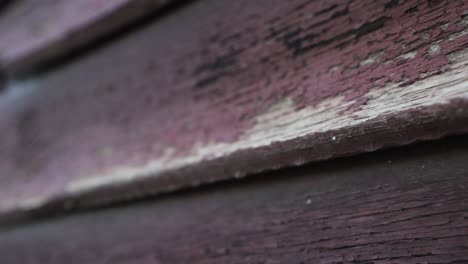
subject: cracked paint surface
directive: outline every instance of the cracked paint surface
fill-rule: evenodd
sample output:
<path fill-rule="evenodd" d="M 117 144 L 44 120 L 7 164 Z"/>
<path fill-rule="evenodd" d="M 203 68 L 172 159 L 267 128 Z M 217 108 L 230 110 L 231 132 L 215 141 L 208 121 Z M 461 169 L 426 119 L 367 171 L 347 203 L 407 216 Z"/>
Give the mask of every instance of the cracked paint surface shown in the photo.
<path fill-rule="evenodd" d="M 0 142 L 0 166 L 2 185 L 3 208 L 12 209 L 21 201 L 24 208 L 36 208 L 49 199 L 77 189 L 81 192 L 96 181 L 111 185 L 112 177 L 121 172 L 122 183 L 135 180 L 134 169 L 151 167 L 136 176 L 150 178 L 162 172 L 170 174 L 170 170 L 193 166 L 206 160 L 223 158 L 223 149 L 240 144 L 261 124 L 258 118 L 267 114 L 277 105 L 286 100 L 291 111 L 299 113 L 337 98 L 343 107 L 334 115 L 325 118 L 347 117 L 346 121 L 352 123 L 369 103 L 371 93 L 400 91 L 406 87 L 412 92 L 416 83 L 439 76 L 449 76 L 454 63 L 463 68 L 464 55 L 450 61 L 454 54 L 463 53 L 468 43 L 466 28 L 467 7 L 465 1 L 274 1 L 268 0 L 222 2 L 206 0 L 198 2 L 119 41 L 65 67 L 35 80 L 37 88 L 29 92 L 7 111 L 0 113 L 0 127 L 4 135 Z M 190 169 L 174 184 L 167 175 L 166 190 L 177 188 L 184 182 L 194 185 L 215 179 L 190 177 Z M 288 140 L 316 133 L 318 128 L 311 125 L 299 134 L 292 134 Z M 328 140 L 343 142 L 341 135 L 327 135 Z M 227 174 L 237 174 L 225 163 Z M 242 150 L 261 146 L 253 142 Z M 238 175 L 244 175 L 256 170 L 249 168 Z M 299 119 L 292 115 L 285 125 Z M 333 150 L 329 150 L 322 157 L 331 157 Z M 274 125 L 260 132 L 267 133 Z M 272 147 L 270 152 L 281 151 Z M 465 112 L 464 104 L 459 106 Z"/>

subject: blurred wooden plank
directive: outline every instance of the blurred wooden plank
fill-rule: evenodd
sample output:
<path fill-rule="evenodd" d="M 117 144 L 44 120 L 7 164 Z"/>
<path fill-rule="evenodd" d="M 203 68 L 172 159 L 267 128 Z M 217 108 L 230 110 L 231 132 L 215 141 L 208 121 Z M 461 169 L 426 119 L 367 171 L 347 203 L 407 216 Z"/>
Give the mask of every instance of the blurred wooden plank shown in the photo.
<path fill-rule="evenodd" d="M 0 63 L 9 72 L 20 72 L 34 68 L 47 61 L 59 58 L 74 50 L 112 33 L 118 32 L 120 28 L 129 24 L 176 1 L 172 0 L 79 0 L 21 0 L 10 5 L 0 16 Z"/>
<path fill-rule="evenodd" d="M 52 264 L 71 263 L 136 263 L 140 264 L 167 263 L 369 263 L 377 264 L 434 263 L 468 263 L 468 191 L 468 137 L 461 137 L 345 159 L 267 174 L 255 179 L 215 186 L 187 193 L 179 193 L 155 200 L 104 210 L 93 211 L 0 230 L 0 263 Z"/>
<path fill-rule="evenodd" d="M 0 212 L 4 214 L 32 210 L 54 204 L 69 208 L 104 204 L 248 175 L 253 173 L 363 152 L 466 132 L 468 128 L 468 44 L 466 5 L 463 1 L 430 2 L 408 1 L 395 5 L 393 1 L 315 1 L 251 0 L 227 1 L 205 0 L 197 2 L 71 64 L 35 79 L 13 84 L 8 93 L 0 98 Z"/>

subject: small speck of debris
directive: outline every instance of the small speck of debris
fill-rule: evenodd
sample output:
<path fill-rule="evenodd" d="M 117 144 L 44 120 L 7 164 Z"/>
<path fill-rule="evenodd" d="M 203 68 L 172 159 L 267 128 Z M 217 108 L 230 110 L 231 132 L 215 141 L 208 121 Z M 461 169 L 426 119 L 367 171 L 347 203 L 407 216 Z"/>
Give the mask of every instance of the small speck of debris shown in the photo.
<path fill-rule="evenodd" d="M 446 31 L 449 25 L 449 23 L 447 23 L 442 25 L 441 24 L 440 28 L 442 31 Z"/>
<path fill-rule="evenodd" d="M 424 163 L 421 167 L 423 170 L 425 167 Z"/>
<path fill-rule="evenodd" d="M 306 202 L 306 204 L 311 204 L 311 199 L 307 199 Z"/>
<path fill-rule="evenodd" d="M 336 140 L 336 136 L 333 136 L 332 139 L 334 142 Z"/>
<path fill-rule="evenodd" d="M 242 173 L 239 171 L 235 171 L 234 174 L 234 178 L 236 178 L 237 179 L 242 177 Z"/>
<path fill-rule="evenodd" d="M 388 160 L 387 163 L 391 164 L 393 162 L 390 160 Z"/>

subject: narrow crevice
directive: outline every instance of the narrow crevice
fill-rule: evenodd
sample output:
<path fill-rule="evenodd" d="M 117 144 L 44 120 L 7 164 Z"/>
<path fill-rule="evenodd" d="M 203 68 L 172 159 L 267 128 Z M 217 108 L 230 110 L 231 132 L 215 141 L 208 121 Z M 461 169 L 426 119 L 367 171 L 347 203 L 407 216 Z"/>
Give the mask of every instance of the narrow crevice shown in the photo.
<path fill-rule="evenodd" d="M 6 72 L 5 72 L 1 66 L 0 64 L 0 95 L 4 89 L 5 91 L 5 89 L 7 85 L 8 80 Z"/>
<path fill-rule="evenodd" d="M 429 158 L 436 153 L 440 152 L 441 147 L 448 152 L 467 149 L 468 139 L 467 135 L 457 135 L 434 141 L 415 143 L 411 145 L 378 150 L 373 152 L 344 157 L 338 157 L 327 160 L 307 163 L 297 167 L 289 167 L 252 174 L 240 180 L 236 179 L 227 179 L 204 184 L 197 186 L 188 186 L 179 189 L 157 194 L 143 193 L 128 199 L 110 200 L 105 203 L 91 204 L 81 204 L 83 197 L 59 197 L 36 209 L 24 211 L 17 211 L 0 215 L 0 231 L 13 229 L 29 224 L 45 222 L 55 219 L 61 219 L 82 214 L 101 212 L 132 206 L 137 206 L 179 198 L 194 197 L 216 191 L 224 191 L 251 188 L 273 184 L 280 184 L 290 177 L 284 175 L 297 175 L 296 179 L 304 178 L 306 174 L 312 174 L 319 172 L 336 173 L 347 169 L 357 163 L 365 167 L 385 162 L 394 157 L 401 157 L 394 161 L 407 159 L 411 160 Z M 414 217 L 415 218 L 446 214 L 463 211 L 458 210 L 452 211 L 448 210 L 444 212 L 421 215 Z M 385 223 L 387 225 L 410 220 L 411 218 Z M 333 216 L 318 218 L 315 220 L 325 220 Z M 139 190 L 130 190 L 129 194 L 133 193 Z"/>

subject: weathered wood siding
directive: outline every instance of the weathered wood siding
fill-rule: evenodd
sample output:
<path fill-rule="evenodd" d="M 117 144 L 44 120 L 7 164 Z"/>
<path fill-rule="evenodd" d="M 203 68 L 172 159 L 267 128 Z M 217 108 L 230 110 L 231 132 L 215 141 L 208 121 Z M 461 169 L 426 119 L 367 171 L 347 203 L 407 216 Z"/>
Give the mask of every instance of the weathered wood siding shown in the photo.
<path fill-rule="evenodd" d="M 352 158 L 331 161 L 262 175 L 255 179 L 222 184 L 185 193 L 181 192 L 154 200 L 105 210 L 91 211 L 0 231 L 0 263 L 45 264 L 80 263 L 136 263 L 140 264 L 171 263 L 275 263 L 408 264 L 422 263 L 459 264 L 468 262 L 468 137 L 445 140 Z"/>
<path fill-rule="evenodd" d="M 11 74 L 22 74 L 26 71 L 34 71 L 53 60 L 60 59 L 64 56 L 70 56 L 70 53 L 112 34 L 118 33 L 124 27 L 175 2 L 182 2 L 175 0 L 50 0 L 23 0 L 13 1 L 0 10 L 0 63 L 1 69 Z"/>
<path fill-rule="evenodd" d="M 237 1 L 201 0 L 52 72 L 19 82 L 13 82 L 0 99 L 0 212 L 4 214 L 39 208 L 55 202 L 67 208 L 106 203 L 174 190 L 273 169 L 419 141 L 468 131 L 468 57 L 467 2 L 462 0 L 438 1 L 370 1 L 241 0 Z"/>

